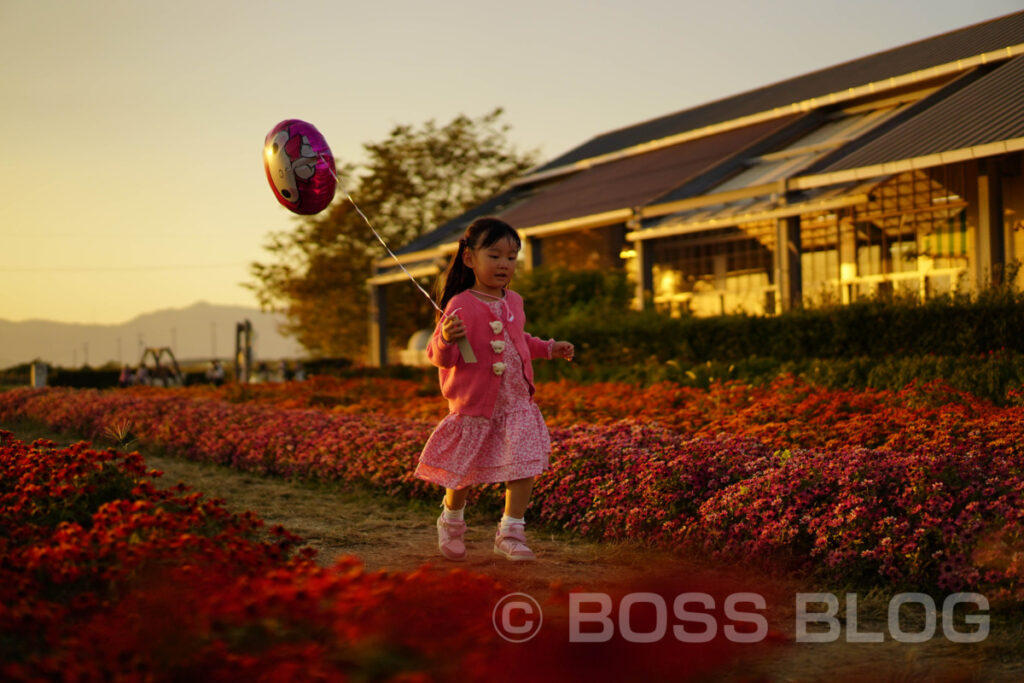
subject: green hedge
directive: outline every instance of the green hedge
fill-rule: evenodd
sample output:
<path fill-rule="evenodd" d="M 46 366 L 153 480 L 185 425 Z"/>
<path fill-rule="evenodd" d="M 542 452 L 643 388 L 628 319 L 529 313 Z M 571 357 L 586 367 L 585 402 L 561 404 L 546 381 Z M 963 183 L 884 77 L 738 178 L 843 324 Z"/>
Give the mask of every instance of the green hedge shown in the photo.
<path fill-rule="evenodd" d="M 537 381 L 570 379 L 582 382 L 615 381 L 643 384 L 666 381 L 704 389 L 717 381 L 737 380 L 753 384 L 766 383 L 781 375 L 794 374 L 813 384 L 839 389 L 858 388 L 900 390 L 912 383 L 941 379 L 956 388 L 1000 404 L 1024 402 L 1024 395 L 1019 395 L 1024 389 L 1024 354 L 1012 351 L 1001 351 L 993 354 L 945 356 L 893 356 L 882 358 L 862 356 L 846 359 L 804 359 L 797 361 L 783 361 L 773 358 L 755 357 L 734 361 L 711 361 L 689 364 L 671 360 L 664 362 L 652 358 L 633 366 L 595 364 L 578 357 L 574 363 L 552 362 L 534 362 Z"/>
<path fill-rule="evenodd" d="M 615 313 L 628 310 L 634 292 L 624 270 L 570 270 L 563 268 L 543 268 L 516 275 L 514 289 L 523 297 L 528 319 L 532 325 L 542 325 L 554 322 L 573 314 L 584 314 L 595 311 Z"/>
<path fill-rule="evenodd" d="M 785 373 L 799 374 L 811 381 L 833 387 L 866 387 L 900 389 L 915 380 L 943 379 L 964 390 L 1001 402 L 1024 381 L 1024 295 L 1007 288 L 992 288 L 977 295 L 941 298 L 924 304 L 901 300 L 875 300 L 819 309 L 800 309 L 776 316 L 728 315 L 708 318 L 670 317 L 652 310 L 628 310 L 629 289 L 622 272 L 552 270 L 532 272 L 516 284 L 526 300 L 530 331 L 537 335 L 572 341 L 577 350 L 575 363 L 535 363 L 538 379 L 615 380 L 636 382 L 673 381 L 700 387 L 720 378 L 757 382 Z"/>
<path fill-rule="evenodd" d="M 809 358 L 833 358 L 938 355 L 944 356 L 973 355 L 1005 350 L 1024 353 L 1024 302 L 1011 299 L 985 301 L 951 301 L 921 305 L 872 302 L 820 310 L 801 310 L 777 316 L 730 315 L 708 318 L 673 318 L 651 311 L 576 310 L 558 320 L 530 325 L 536 334 L 574 341 L 579 355 L 599 364 L 641 365 L 651 359 L 691 364 L 709 361 L 734 361 L 756 356 L 792 362 Z"/>
<path fill-rule="evenodd" d="M 23 363 L 0 370 L 0 386 L 23 386 L 29 384 L 31 376 L 31 363 Z"/>
<path fill-rule="evenodd" d="M 120 369 L 95 369 L 89 368 L 73 369 L 57 368 L 51 370 L 47 379 L 47 385 L 57 387 L 86 388 L 97 388 L 101 389 L 115 387 L 119 385 Z"/>

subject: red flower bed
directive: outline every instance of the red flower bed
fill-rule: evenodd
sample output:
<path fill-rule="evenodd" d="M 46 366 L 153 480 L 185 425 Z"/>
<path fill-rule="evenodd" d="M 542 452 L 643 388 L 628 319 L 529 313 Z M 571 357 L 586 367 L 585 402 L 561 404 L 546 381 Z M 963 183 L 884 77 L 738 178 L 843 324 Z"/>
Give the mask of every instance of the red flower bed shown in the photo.
<path fill-rule="evenodd" d="M 911 386 L 900 392 L 877 390 L 835 390 L 815 386 L 787 375 L 763 386 L 736 382 L 716 383 L 708 391 L 665 382 L 644 387 L 614 382 L 581 385 L 566 380 L 538 384 L 535 397 L 550 427 L 571 427 L 581 423 L 606 425 L 621 421 L 655 425 L 684 434 L 713 436 L 722 432 L 738 436 L 750 436 L 778 448 L 800 448 L 849 446 L 907 448 L 926 444 L 943 433 L 957 439 L 973 434 L 986 443 L 1024 435 L 1022 406 L 1000 407 L 937 382 Z M 435 382 L 374 378 L 337 378 L 318 376 L 304 382 L 178 389 L 132 388 L 125 393 L 142 397 L 175 396 L 218 399 L 237 404 L 256 404 L 290 409 L 311 408 L 333 414 L 385 416 L 402 420 L 437 422 L 447 413 L 447 403 L 440 395 Z M 1009 397 L 1020 405 L 1021 397 Z"/>
<path fill-rule="evenodd" d="M 488 578 L 460 571 L 440 572 L 426 568 L 410 573 L 367 573 L 350 557 L 324 569 L 314 564 L 309 553 L 295 553 L 297 538 L 277 528 L 269 541 L 256 538 L 262 523 L 251 515 L 231 515 L 219 504 L 183 490 L 158 492 L 138 455 L 93 450 L 83 443 L 63 449 L 43 440 L 27 446 L 0 430 L 0 676 L 5 680 L 257 680 L 379 680 L 383 681 L 500 680 L 560 681 L 581 675 L 593 680 L 618 680 L 626 671 L 638 677 L 681 680 L 736 659 L 738 647 L 720 640 L 697 648 L 668 641 L 639 647 L 619 639 L 591 646 L 567 643 L 565 628 L 548 629 L 528 646 L 507 644 L 498 638 L 491 623 L 492 610 L 507 590 Z"/>
<path fill-rule="evenodd" d="M 693 542 L 721 555 L 769 559 L 821 572 L 830 580 L 952 590 L 985 590 L 991 599 L 1023 596 L 1022 571 L 1024 474 L 1024 408 L 997 406 L 935 384 L 898 391 L 829 391 L 784 377 L 765 387 L 719 384 L 706 391 L 661 385 L 645 389 L 613 384 L 594 386 L 542 385 L 538 395 L 553 424 L 587 417 L 586 422 L 553 431 L 552 470 L 539 480 L 531 517 L 603 539 L 638 539 L 671 547 Z M 26 417 L 98 437 L 111 425 L 130 420 L 139 439 L 189 455 L 255 471 L 298 477 L 365 482 L 394 494 L 434 498 L 439 491 L 411 477 L 417 457 L 434 423 L 399 419 L 381 410 L 363 414 L 320 409 L 280 408 L 299 389 L 294 384 L 259 387 L 260 400 L 230 403 L 207 392 L 167 391 L 118 392 L 17 390 L 0 395 L 0 420 Z M 386 392 L 378 404 L 408 404 L 416 400 Z M 637 411 L 631 421 L 614 421 L 629 410 Z"/>

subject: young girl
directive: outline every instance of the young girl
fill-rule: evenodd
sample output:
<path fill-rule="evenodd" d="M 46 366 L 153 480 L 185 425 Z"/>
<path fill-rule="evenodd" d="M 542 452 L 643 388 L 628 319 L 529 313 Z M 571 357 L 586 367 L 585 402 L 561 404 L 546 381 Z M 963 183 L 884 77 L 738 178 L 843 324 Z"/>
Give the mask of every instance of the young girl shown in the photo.
<path fill-rule="evenodd" d="M 469 226 L 439 283 L 443 312 L 427 347 L 428 357 L 439 369 L 442 394 L 449 400 L 450 414 L 435 428 L 422 453 L 414 475 L 447 488 L 437 524 L 439 548 L 445 559 L 460 561 L 466 558 L 464 508 L 470 485 L 506 482 L 504 514 L 495 535 L 494 552 L 514 561 L 535 560 L 524 535 L 524 515 L 530 499 L 535 476 L 548 468 L 551 439 L 534 400 L 532 358 L 562 358 L 571 361 L 574 351 L 572 343 L 539 339 L 525 333 L 522 297 L 507 288 L 514 274 L 521 241 L 515 229 L 494 217 L 479 218 Z M 463 354 L 458 344 L 467 339 L 473 354 Z M 464 356 L 475 356 L 476 362 L 468 362 Z"/>

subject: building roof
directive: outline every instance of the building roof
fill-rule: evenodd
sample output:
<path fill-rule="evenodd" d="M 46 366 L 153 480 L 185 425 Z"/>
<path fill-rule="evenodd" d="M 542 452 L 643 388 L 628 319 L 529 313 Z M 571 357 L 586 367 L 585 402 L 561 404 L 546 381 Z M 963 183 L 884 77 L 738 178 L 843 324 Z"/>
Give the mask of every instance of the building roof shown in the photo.
<path fill-rule="evenodd" d="M 793 115 L 705 137 L 593 167 L 546 186 L 534 195 L 499 214 L 501 218 L 517 228 L 526 228 L 577 217 L 599 214 L 617 209 L 630 209 L 644 204 L 703 173 L 742 151 L 784 129 L 800 117 Z"/>
<path fill-rule="evenodd" d="M 538 167 L 533 173 L 539 173 L 650 141 L 785 106 L 790 104 L 907 74 L 1007 47 L 1024 43 L 1024 11 L 973 25 L 843 63 L 705 104 L 602 134 Z"/>
<path fill-rule="evenodd" d="M 1021 11 L 776 83 L 710 103 L 600 135 L 532 171 L 511 188 L 398 250 L 412 261 L 457 240 L 462 231 L 475 217 L 495 213 L 519 229 L 561 223 L 581 228 L 587 216 L 612 215 L 647 204 L 664 204 L 665 211 L 649 212 L 653 216 L 675 211 L 671 205 L 705 193 L 724 181 L 746 186 L 755 181 L 755 172 L 736 178 L 745 168 L 776 177 L 767 165 L 757 169 L 759 155 L 783 147 L 823 122 L 832 97 L 860 87 L 863 96 L 897 87 L 942 84 L 935 92 L 868 133 L 814 160 L 790 189 L 807 189 L 855 179 L 835 176 L 855 167 L 883 176 L 877 166 L 889 159 L 942 152 L 952 145 L 972 145 L 1024 135 L 1024 57 L 1020 57 L 1024 43 L 1024 15 Z M 796 164 L 789 170 L 801 174 Z"/>
<path fill-rule="evenodd" d="M 740 225 L 747 223 L 822 211 L 831 211 L 841 207 L 862 204 L 868 201 L 873 188 L 880 183 L 882 179 L 874 179 L 869 181 L 853 182 L 810 190 L 792 199 L 777 195 L 756 195 L 682 210 L 665 215 L 655 213 L 642 229 L 627 233 L 627 240 L 647 240 Z"/>
<path fill-rule="evenodd" d="M 399 254 L 412 253 L 427 250 L 449 242 L 456 242 L 471 222 L 479 217 L 496 214 L 528 192 L 521 188 L 511 188 L 494 196 L 486 201 L 429 232 L 419 236 L 395 251 Z"/>
<path fill-rule="evenodd" d="M 1024 55 L 997 66 L 993 71 L 961 89 L 878 138 L 836 161 L 821 172 L 826 173 L 921 157 L 942 152 L 969 148 L 994 142 L 1024 137 Z"/>

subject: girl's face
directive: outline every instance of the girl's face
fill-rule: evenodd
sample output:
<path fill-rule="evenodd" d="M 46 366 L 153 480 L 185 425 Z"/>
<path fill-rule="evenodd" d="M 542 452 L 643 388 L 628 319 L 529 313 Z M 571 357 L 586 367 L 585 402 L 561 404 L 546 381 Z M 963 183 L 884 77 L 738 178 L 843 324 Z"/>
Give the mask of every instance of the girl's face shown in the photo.
<path fill-rule="evenodd" d="M 474 271 L 476 282 L 474 288 L 489 294 L 500 296 L 503 290 L 513 278 L 516 268 L 519 249 L 511 239 L 506 237 L 489 246 L 466 249 L 463 255 L 465 265 Z"/>

